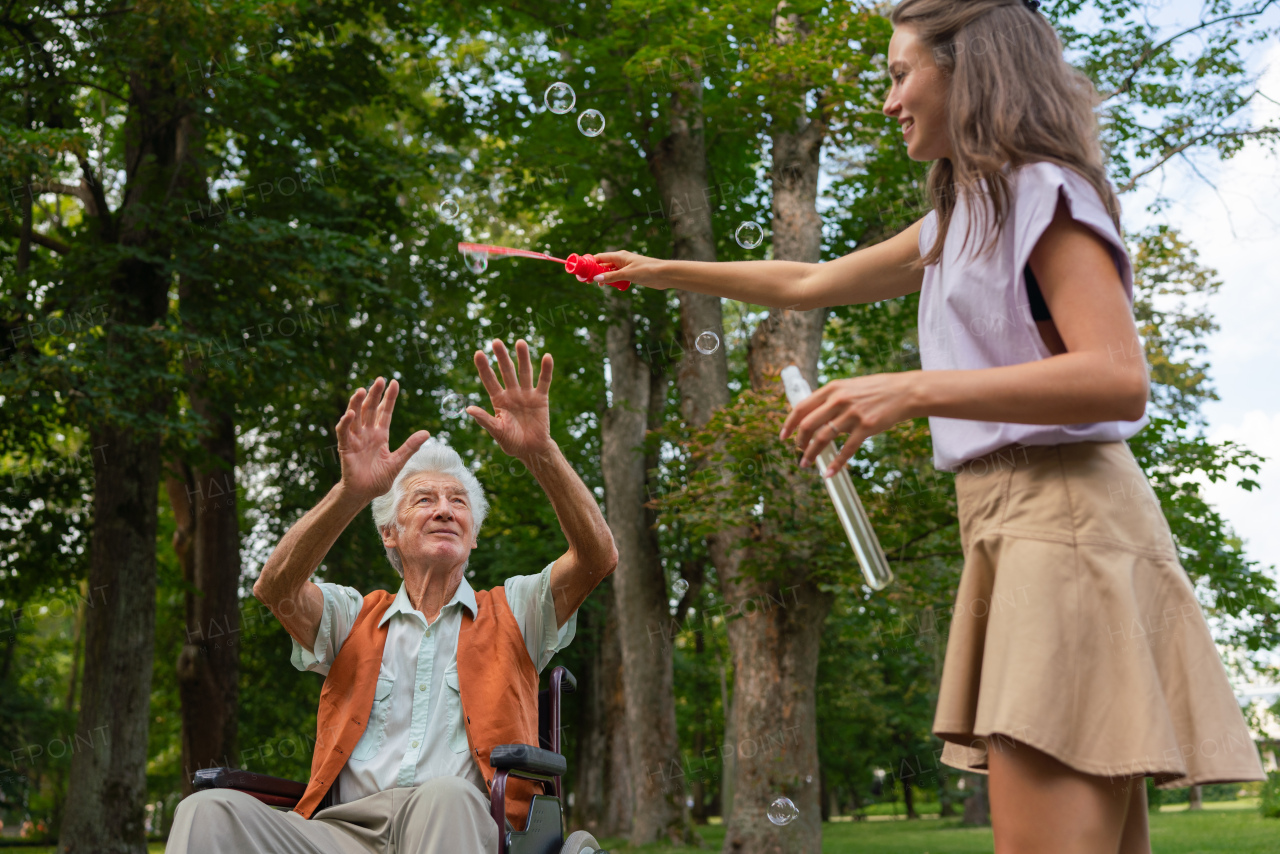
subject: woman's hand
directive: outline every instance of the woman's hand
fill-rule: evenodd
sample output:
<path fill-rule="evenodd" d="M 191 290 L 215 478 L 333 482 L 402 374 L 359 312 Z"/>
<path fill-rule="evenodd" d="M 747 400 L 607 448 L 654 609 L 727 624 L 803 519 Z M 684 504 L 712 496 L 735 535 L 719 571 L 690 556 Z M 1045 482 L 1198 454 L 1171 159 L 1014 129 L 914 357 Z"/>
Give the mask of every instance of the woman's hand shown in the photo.
<path fill-rule="evenodd" d="M 657 289 L 668 289 L 670 285 L 663 283 L 659 277 L 659 260 L 627 251 L 618 251 L 594 254 L 595 259 L 603 264 L 614 266 L 614 270 L 594 277 L 594 282 L 608 284 L 618 281 L 627 281 L 646 287 Z"/>
<path fill-rule="evenodd" d="M 824 475 L 829 478 L 850 460 L 865 439 L 912 417 L 918 371 L 885 374 L 878 374 L 834 381 L 823 386 L 795 407 L 784 423 L 781 433 L 783 440 L 794 433 L 797 445 L 803 452 L 801 467 L 811 466 L 819 452 L 841 434 L 848 433 L 849 437 Z"/>

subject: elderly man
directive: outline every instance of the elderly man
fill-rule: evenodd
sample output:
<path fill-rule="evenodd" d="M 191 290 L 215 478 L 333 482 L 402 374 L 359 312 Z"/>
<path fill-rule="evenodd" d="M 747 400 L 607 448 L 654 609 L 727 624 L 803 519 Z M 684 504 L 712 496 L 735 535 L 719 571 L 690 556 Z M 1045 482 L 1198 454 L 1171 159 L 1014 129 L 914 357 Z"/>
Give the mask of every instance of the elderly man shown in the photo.
<path fill-rule="evenodd" d="M 180 803 L 166 851 L 292 854 L 327 852 L 428 852 L 432 854 L 492 854 L 499 834 L 488 808 L 489 750 L 507 742 L 537 744 L 537 674 L 574 636 L 577 608 L 618 562 L 613 539 L 594 499 L 550 436 L 548 402 L 553 360 L 545 353 L 535 387 L 528 345 L 517 341 L 515 366 L 501 340 L 492 344 L 504 381 L 500 383 L 483 352 L 475 352 L 476 367 L 493 403 L 493 415 L 474 405 L 467 410 L 507 452 L 528 466 L 553 504 L 569 546 L 566 552 L 537 575 L 517 576 L 490 590 L 474 591 L 463 574 L 488 507 L 481 487 L 456 452 L 420 431 L 391 453 L 387 438 L 398 390 L 395 380 L 356 391 L 336 428 L 342 471 L 340 483 L 287 532 L 264 566 L 253 590 L 294 638 L 293 664 L 326 675 L 319 704 L 316 747 L 307 791 L 293 812 L 275 811 L 247 794 L 228 790 L 200 791 Z M 308 580 L 343 530 L 369 503 L 389 560 L 404 579 L 395 596 Z M 520 818 L 529 801 L 516 796 L 507 816 Z M 334 805 L 316 810 L 326 793 Z"/>

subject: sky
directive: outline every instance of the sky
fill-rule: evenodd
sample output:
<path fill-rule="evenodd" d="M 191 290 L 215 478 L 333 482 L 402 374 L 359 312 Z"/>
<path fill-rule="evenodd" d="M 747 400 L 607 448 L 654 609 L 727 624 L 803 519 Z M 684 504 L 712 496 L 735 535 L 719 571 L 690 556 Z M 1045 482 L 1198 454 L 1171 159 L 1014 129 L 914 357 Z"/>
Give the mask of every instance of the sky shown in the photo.
<path fill-rule="evenodd" d="M 1246 542 L 1246 554 L 1264 565 L 1280 567 L 1280 257 L 1280 157 L 1259 144 L 1251 144 L 1230 160 L 1220 161 L 1214 153 L 1195 158 L 1196 169 L 1178 159 L 1170 162 L 1161 178 L 1163 193 L 1173 199 L 1171 207 L 1154 217 L 1143 210 L 1152 193 L 1140 188 L 1122 198 L 1126 232 L 1161 221 L 1178 228 L 1200 253 L 1200 264 L 1217 270 L 1223 286 L 1210 305 L 1221 329 L 1208 339 L 1210 374 L 1221 400 L 1205 405 L 1211 440 L 1234 440 L 1271 459 L 1261 471 L 1261 489 L 1249 493 L 1228 483 L 1207 484 L 1206 495 Z M 1255 55 L 1260 91 L 1274 100 L 1255 99 L 1253 125 L 1280 126 L 1280 75 L 1280 44 L 1272 42 Z"/>

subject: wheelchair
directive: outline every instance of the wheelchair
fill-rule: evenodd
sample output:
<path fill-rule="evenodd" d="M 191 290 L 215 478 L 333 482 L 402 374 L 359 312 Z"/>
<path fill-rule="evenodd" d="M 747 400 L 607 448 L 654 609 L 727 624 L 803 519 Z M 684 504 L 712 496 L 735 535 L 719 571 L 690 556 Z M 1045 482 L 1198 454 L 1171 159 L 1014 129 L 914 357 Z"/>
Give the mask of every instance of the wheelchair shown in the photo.
<path fill-rule="evenodd" d="M 599 844 L 590 833 L 579 829 L 566 837 L 562 799 L 562 776 L 567 772 L 567 763 L 560 751 L 561 695 L 576 692 L 576 679 L 566 667 L 558 666 L 550 673 L 550 687 L 539 692 L 539 746 L 516 744 L 494 747 L 489 762 L 495 770 L 490 792 L 491 814 L 499 828 L 498 854 L 608 854 L 599 850 Z M 192 783 L 196 790 L 223 788 L 245 792 L 273 808 L 293 809 L 306 791 L 306 783 L 230 768 L 221 767 L 198 770 Z M 544 793 L 533 796 L 525 827 L 521 830 L 513 829 L 505 816 L 505 795 L 508 776 L 543 783 Z M 335 792 L 332 787 L 317 807 L 317 811 L 332 805 Z"/>

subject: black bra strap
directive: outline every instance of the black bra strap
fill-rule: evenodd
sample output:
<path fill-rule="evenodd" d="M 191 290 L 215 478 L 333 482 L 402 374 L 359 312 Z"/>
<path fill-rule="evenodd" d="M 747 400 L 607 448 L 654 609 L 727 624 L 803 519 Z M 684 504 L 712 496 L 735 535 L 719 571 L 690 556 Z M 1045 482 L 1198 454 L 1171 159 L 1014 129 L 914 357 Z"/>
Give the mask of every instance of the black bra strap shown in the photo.
<path fill-rule="evenodd" d="M 1024 280 L 1033 321 L 1052 321 L 1052 316 L 1040 290 L 1038 283 L 1028 263 L 1024 269 Z"/>

